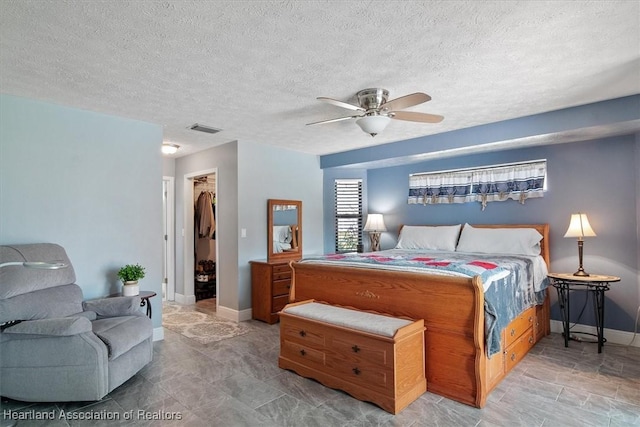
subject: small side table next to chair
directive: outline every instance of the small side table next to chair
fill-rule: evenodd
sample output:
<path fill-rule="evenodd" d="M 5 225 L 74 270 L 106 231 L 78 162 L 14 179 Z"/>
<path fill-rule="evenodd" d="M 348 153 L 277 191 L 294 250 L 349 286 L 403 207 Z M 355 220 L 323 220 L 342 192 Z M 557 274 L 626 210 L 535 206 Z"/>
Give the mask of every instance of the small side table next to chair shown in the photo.
<path fill-rule="evenodd" d="M 156 292 L 150 291 L 140 291 L 138 296 L 141 298 L 140 307 L 146 307 L 146 315 L 150 318 L 152 318 L 152 308 L 151 304 L 149 300 L 157 295 Z M 115 297 L 122 296 L 122 293 L 110 294 L 109 297 Z"/>

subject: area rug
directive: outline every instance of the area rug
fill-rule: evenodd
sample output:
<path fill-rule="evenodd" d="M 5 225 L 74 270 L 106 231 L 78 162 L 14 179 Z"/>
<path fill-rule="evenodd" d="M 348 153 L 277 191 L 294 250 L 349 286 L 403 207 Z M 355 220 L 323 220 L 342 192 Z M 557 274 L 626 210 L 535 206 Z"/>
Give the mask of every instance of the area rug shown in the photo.
<path fill-rule="evenodd" d="M 250 327 L 246 325 L 196 311 L 194 306 L 185 306 L 177 304 L 164 304 L 163 307 L 162 323 L 164 327 L 196 341 L 202 344 L 207 344 L 242 335 L 251 331 Z"/>

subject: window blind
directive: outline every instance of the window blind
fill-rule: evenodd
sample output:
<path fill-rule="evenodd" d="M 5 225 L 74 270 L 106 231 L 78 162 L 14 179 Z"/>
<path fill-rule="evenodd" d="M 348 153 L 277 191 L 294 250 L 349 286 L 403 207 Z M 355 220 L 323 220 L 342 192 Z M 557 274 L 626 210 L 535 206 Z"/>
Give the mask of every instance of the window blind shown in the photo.
<path fill-rule="evenodd" d="M 335 219 L 335 251 L 336 253 L 357 251 L 358 245 L 362 245 L 362 180 L 358 179 L 341 179 L 335 181 L 335 210 L 336 214 Z"/>

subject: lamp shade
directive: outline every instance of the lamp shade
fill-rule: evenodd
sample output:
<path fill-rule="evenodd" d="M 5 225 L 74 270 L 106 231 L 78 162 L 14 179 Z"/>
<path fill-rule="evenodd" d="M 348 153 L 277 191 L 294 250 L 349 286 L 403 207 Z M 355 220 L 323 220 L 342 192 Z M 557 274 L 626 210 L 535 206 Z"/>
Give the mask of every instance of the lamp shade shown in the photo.
<path fill-rule="evenodd" d="M 586 237 L 595 237 L 596 235 L 589 222 L 586 214 L 582 213 L 578 213 L 576 214 L 572 214 L 569 226 L 567 231 L 564 236 L 566 238 L 575 237 L 579 238 Z"/>
<path fill-rule="evenodd" d="M 383 216 L 382 214 L 368 214 L 367 220 L 364 229 L 364 231 L 376 232 L 380 232 L 387 231 L 386 227 L 384 223 Z"/>
<path fill-rule="evenodd" d="M 388 116 L 376 115 L 368 115 L 356 120 L 356 124 L 366 133 L 370 134 L 372 137 L 383 131 L 389 123 L 390 119 Z"/>

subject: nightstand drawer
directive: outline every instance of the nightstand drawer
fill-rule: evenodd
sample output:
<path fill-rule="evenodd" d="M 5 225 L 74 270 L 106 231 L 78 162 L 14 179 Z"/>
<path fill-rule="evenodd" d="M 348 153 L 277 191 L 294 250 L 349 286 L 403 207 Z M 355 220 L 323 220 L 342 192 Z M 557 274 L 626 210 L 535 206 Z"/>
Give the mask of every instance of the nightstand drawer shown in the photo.
<path fill-rule="evenodd" d="M 285 280 L 278 280 L 273 282 L 272 285 L 272 295 L 275 296 L 288 295 L 290 290 L 291 285 L 291 281 L 292 280 L 289 279 Z"/>
<path fill-rule="evenodd" d="M 274 313 L 277 313 L 281 311 L 289 302 L 289 296 L 288 294 L 280 296 L 274 297 L 273 296 L 272 303 L 272 309 Z"/>
<path fill-rule="evenodd" d="M 273 266 L 272 270 L 273 280 L 289 279 L 292 277 L 292 273 L 291 269 L 288 264 L 285 264 L 281 265 L 277 265 Z"/>

